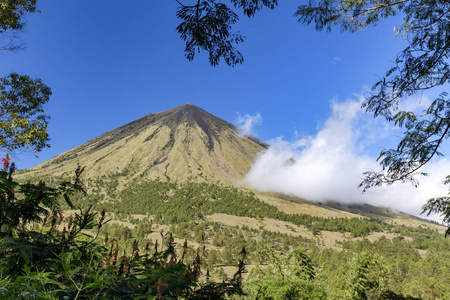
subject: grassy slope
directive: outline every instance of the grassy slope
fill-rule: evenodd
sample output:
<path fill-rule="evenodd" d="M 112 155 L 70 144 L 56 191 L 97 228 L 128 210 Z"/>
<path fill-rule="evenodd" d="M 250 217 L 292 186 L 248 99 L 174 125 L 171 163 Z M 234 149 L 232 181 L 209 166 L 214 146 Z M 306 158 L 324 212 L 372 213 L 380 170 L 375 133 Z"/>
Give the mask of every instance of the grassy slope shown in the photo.
<path fill-rule="evenodd" d="M 121 175 L 121 183 L 124 184 L 139 178 L 148 179 L 163 178 L 168 176 L 175 181 L 184 181 L 196 177 L 201 180 L 231 184 L 248 172 L 252 160 L 256 154 L 265 148 L 249 139 L 240 137 L 230 129 L 224 130 L 217 138 L 213 137 L 215 144 L 214 148 L 208 147 L 208 139 L 204 131 L 198 125 L 190 125 L 186 121 L 173 129 L 166 125 L 157 124 L 151 125 L 135 135 L 122 138 L 103 147 L 99 147 L 100 141 L 86 143 L 22 173 L 20 177 L 27 178 L 49 174 L 56 176 L 67 176 L 75 170 L 78 163 L 86 167 L 84 175 L 87 179 L 109 174 L 116 174 Z"/>

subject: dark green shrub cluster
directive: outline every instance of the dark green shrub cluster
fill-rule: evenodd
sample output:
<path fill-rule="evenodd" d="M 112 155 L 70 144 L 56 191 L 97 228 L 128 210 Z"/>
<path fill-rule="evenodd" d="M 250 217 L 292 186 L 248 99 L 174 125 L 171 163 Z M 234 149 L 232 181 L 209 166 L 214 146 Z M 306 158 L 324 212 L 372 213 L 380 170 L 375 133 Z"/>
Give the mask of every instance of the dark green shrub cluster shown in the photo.
<path fill-rule="evenodd" d="M 259 200 L 253 193 L 238 188 L 222 186 L 205 182 L 201 183 L 192 182 L 180 184 L 156 180 L 138 184 L 132 184 L 124 190 L 120 191 L 117 197 L 121 200 L 97 206 L 97 207 L 118 213 L 136 214 L 145 212 L 155 216 L 155 221 L 159 223 L 172 224 L 202 220 L 205 216 L 219 213 L 256 218 L 271 218 L 305 226 L 309 229 L 315 231 L 325 230 L 345 233 L 349 232 L 355 237 L 363 237 L 373 232 L 382 232 L 390 229 L 394 226 L 378 220 L 365 218 L 329 218 L 317 217 L 305 214 L 290 214 L 280 211 L 275 207 Z"/>

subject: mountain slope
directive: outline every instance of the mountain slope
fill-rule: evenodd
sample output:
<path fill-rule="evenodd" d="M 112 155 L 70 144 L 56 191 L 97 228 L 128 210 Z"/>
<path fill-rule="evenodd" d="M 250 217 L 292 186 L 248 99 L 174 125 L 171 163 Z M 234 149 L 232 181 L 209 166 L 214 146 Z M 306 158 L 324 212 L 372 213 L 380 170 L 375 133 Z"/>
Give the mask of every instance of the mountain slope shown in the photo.
<path fill-rule="evenodd" d="M 233 184 L 247 174 L 254 158 L 257 153 L 266 149 L 267 145 L 256 139 L 241 136 L 235 126 L 209 113 L 194 105 L 188 103 L 165 111 L 153 113 L 101 135 L 81 145 L 30 169 L 19 172 L 18 178 L 30 178 L 43 175 L 62 176 L 72 176 L 78 164 L 86 168 L 83 176 L 84 181 L 95 180 L 103 177 L 114 178 L 114 189 L 118 191 L 123 189 L 133 182 L 139 183 L 158 178 L 169 179 L 174 182 L 185 182 L 189 180 L 229 184 Z M 257 192 L 258 197 L 265 202 L 287 213 L 305 213 L 311 215 L 326 217 L 373 217 L 384 220 L 403 218 L 401 214 L 367 205 L 354 205 L 350 207 L 332 202 L 321 205 L 285 195 Z"/>
<path fill-rule="evenodd" d="M 144 117 L 115 129 L 28 170 L 26 176 L 35 176 L 47 174 L 57 175 L 68 175 L 75 170 L 78 163 L 86 168 L 84 176 L 90 178 L 106 175 L 117 175 L 123 177 L 122 183 L 138 178 L 149 179 L 168 177 L 176 181 L 184 181 L 194 178 L 198 180 L 219 181 L 230 184 L 244 176 L 250 168 L 250 164 L 257 153 L 265 149 L 267 145 L 254 138 L 240 136 L 235 126 L 191 104 L 188 103 L 169 110 L 150 114 Z"/>

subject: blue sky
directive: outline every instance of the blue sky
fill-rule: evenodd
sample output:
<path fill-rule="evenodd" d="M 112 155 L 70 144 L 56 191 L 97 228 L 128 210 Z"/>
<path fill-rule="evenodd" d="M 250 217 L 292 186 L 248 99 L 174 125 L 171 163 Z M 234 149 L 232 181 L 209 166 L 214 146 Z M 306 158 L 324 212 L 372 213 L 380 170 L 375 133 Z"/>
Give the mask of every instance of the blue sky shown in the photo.
<path fill-rule="evenodd" d="M 200 54 L 191 62 L 184 57 L 184 44 L 175 30 L 180 21 L 175 16 L 177 3 L 169 0 L 139 1 L 125 5 L 123 1 L 61 1 L 39 0 L 38 5 L 41 13 L 26 16 L 27 25 L 21 39 L 26 43 L 26 50 L 16 53 L 4 53 L 0 58 L 2 75 L 13 71 L 41 78 L 52 88 L 53 94 L 46 111 L 52 117 L 49 127 L 52 147 L 41 152 L 38 160 L 32 155 L 17 156 L 19 168 L 27 168 L 81 144 L 105 132 L 150 113 L 167 109 L 190 102 L 230 122 L 236 121 L 238 112 L 245 114 L 261 113 L 264 122 L 256 130 L 259 138 L 265 140 L 278 136 L 293 137 L 294 130 L 310 134 L 330 115 L 330 100 L 334 98 L 343 99 L 361 91 L 364 85 L 371 86 L 377 79 L 377 75 L 382 76 L 402 44 L 401 38 L 393 38 L 392 22 L 356 34 L 340 33 L 338 29 L 333 33 L 317 32 L 313 26 L 302 26 L 293 16 L 297 1 L 282 2 L 275 10 L 263 10 L 252 19 L 242 16 L 235 29 L 247 37 L 239 47 L 245 58 L 244 64 L 231 68 L 222 63 L 216 69 L 208 64 L 206 53 Z"/>
<path fill-rule="evenodd" d="M 244 64 L 231 68 L 223 62 L 216 68 L 209 65 L 206 53 L 199 53 L 191 63 L 184 56 L 184 44 L 175 30 L 180 21 L 176 17 L 177 3 L 173 0 L 133 1 L 92 1 L 68 0 L 60 1 L 38 0 L 39 13 L 27 16 L 27 25 L 20 39 L 26 43 L 26 50 L 15 53 L 4 53 L 0 58 L 1 74 L 16 72 L 40 78 L 52 88 L 53 94 L 46 110 L 51 118 L 48 130 L 51 138 L 51 148 L 43 150 L 36 159 L 32 153 L 17 152 L 13 156 L 19 168 L 29 168 L 102 134 L 150 113 L 164 110 L 190 102 L 225 120 L 236 123 L 240 117 L 261 115 L 261 124 L 251 129 L 260 139 L 278 145 L 301 157 L 301 150 L 312 146 L 322 136 L 340 136 L 341 131 L 323 133 L 336 121 L 338 111 L 352 111 L 355 103 L 360 103 L 361 97 L 392 65 L 395 55 L 407 44 L 402 37 L 394 38 L 393 27 L 401 24 L 401 19 L 388 20 L 357 34 L 343 33 L 336 27 L 332 33 L 315 31 L 314 25 L 304 26 L 293 17 L 296 7 L 305 1 L 280 1 L 280 5 L 273 10 L 263 10 L 250 19 L 240 14 L 241 21 L 235 26 L 235 30 L 246 36 L 246 41 L 238 46 L 245 59 Z M 372 166 L 381 147 L 392 144 L 392 136 L 399 136 L 386 129 L 390 125 L 378 123 L 374 126 L 370 116 L 355 112 L 347 121 L 352 125 L 347 128 L 352 135 L 346 149 L 354 154 L 363 171 Z M 423 196 L 409 212 L 417 214 L 419 204 L 424 202 Z M 353 159 L 344 167 L 335 166 L 340 170 L 352 169 Z M 262 178 L 255 175 L 253 170 L 249 183 Z M 386 137 L 373 143 L 369 137 Z M 394 208 L 402 209 L 403 204 Z M 365 167 L 366 160 L 370 166 Z"/>

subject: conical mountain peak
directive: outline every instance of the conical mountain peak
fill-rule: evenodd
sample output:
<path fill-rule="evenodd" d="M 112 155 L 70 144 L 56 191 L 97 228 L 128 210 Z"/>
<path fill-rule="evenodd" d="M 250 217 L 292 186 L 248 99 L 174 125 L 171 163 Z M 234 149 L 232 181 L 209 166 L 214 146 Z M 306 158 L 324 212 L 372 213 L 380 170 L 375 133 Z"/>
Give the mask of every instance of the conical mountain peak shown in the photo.
<path fill-rule="evenodd" d="M 196 106 L 190 103 L 187 103 L 182 105 L 158 114 L 165 115 L 161 117 L 161 121 L 170 127 L 174 127 L 178 126 L 184 122 L 186 122 L 191 125 L 198 125 L 203 131 L 207 135 L 209 144 L 212 148 L 216 145 L 214 141 L 218 139 L 214 137 L 224 130 L 232 130 L 237 132 L 237 128 L 232 124 L 219 118 Z"/>
<path fill-rule="evenodd" d="M 159 115 L 162 117 L 176 116 L 178 121 L 188 121 L 193 120 L 198 123 L 202 123 L 211 121 L 216 122 L 223 123 L 223 125 L 231 128 L 236 129 L 234 125 L 221 119 L 198 107 L 190 103 L 187 103 L 163 112 L 156 113 L 155 115 Z"/>
<path fill-rule="evenodd" d="M 168 178 L 184 181 L 193 178 L 215 182 L 219 180 L 225 183 L 231 183 L 241 178 L 249 171 L 251 163 L 256 154 L 268 146 L 258 140 L 240 136 L 235 126 L 190 103 L 187 103 L 168 110 L 150 114 L 106 133 L 33 168 L 28 171 L 39 175 L 49 174 L 58 175 L 68 175 L 74 171 L 78 162 L 86 167 L 85 176 L 89 177 L 112 176 L 122 176 L 124 182 L 136 179 Z"/>

